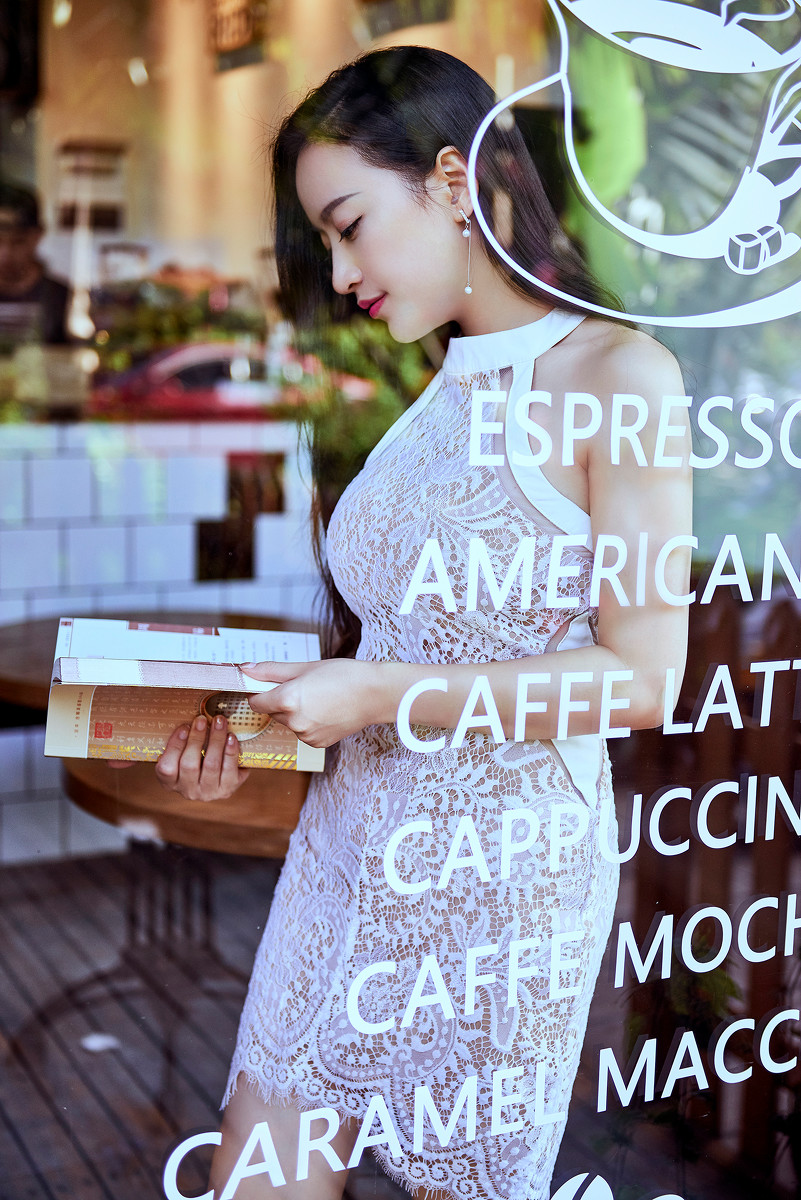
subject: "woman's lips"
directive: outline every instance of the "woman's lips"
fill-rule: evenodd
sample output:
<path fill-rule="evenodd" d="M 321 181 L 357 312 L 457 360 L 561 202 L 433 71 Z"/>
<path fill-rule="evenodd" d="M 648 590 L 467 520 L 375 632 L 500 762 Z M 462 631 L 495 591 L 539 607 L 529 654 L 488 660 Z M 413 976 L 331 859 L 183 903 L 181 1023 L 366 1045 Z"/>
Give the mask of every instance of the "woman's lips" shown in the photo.
<path fill-rule="evenodd" d="M 377 317 L 386 297 L 386 293 L 376 298 L 363 301 L 359 301 L 359 308 L 367 309 L 371 318 Z"/>

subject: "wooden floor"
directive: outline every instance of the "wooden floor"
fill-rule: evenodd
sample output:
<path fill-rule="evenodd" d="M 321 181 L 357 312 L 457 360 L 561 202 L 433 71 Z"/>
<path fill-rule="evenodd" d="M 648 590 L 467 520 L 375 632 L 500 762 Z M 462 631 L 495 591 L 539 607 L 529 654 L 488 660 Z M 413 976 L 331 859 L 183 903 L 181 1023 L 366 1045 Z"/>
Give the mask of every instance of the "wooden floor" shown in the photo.
<path fill-rule="evenodd" d="M 0 883 L 0 1200 L 145 1200 L 162 1196 L 161 1169 L 171 1147 L 195 1131 L 215 1128 L 248 976 L 280 867 L 278 862 L 136 845 L 127 854 L 3 868 Z M 351 1196 L 389 1197 L 409 1195 L 378 1176 L 371 1159 L 350 1183 Z M 187 1196 L 207 1190 L 201 1151 L 178 1179 Z"/>
<path fill-rule="evenodd" d="M 214 1126 L 257 930 L 252 922 L 234 919 L 242 904 L 267 910 L 276 872 L 276 864 L 142 850 L 124 855 L 5 869 L 0 877 L 0 1019 L 6 1065 L 0 1089 L 0 1196 L 5 1200 L 66 1195 L 114 1200 L 159 1195 L 161 1159 L 171 1143 L 193 1128 Z M 209 889 L 216 899 L 216 947 L 207 935 L 205 905 Z"/>

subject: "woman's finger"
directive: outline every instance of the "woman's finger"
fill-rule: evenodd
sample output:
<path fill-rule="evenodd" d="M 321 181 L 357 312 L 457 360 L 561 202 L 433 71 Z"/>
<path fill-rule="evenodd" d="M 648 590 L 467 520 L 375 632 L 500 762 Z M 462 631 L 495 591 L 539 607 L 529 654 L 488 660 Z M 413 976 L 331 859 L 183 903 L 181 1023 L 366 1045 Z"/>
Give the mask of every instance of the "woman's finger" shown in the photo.
<path fill-rule="evenodd" d="M 155 764 L 156 775 L 164 786 L 172 786 L 177 782 L 181 759 L 190 731 L 189 726 L 183 725 L 176 728 L 170 736 L 160 757 Z"/>
<path fill-rule="evenodd" d="M 248 703 L 255 712 L 271 715 L 278 715 L 285 712 L 284 694 L 280 685 L 267 692 L 252 693 L 247 696 Z"/>
<path fill-rule="evenodd" d="M 261 662 L 259 663 L 245 663 L 239 664 L 242 673 L 252 678 L 265 682 L 283 683 L 294 678 L 310 665 L 306 663 L 293 663 Z"/>
<path fill-rule="evenodd" d="M 218 714 L 212 721 L 202 765 L 202 772 L 203 782 L 212 785 L 218 785 L 222 769 L 227 733 L 227 721 L 224 715 Z"/>
<path fill-rule="evenodd" d="M 203 750 L 206 742 L 208 731 L 208 720 L 201 714 L 194 719 L 179 763 L 178 778 L 190 782 L 196 782 L 199 778 L 203 762 Z"/>
<path fill-rule="evenodd" d="M 220 775 L 220 787 L 227 793 L 232 793 L 250 774 L 249 770 L 238 766 L 240 748 L 238 740 L 233 734 L 228 733 L 225 742 L 222 765 Z"/>

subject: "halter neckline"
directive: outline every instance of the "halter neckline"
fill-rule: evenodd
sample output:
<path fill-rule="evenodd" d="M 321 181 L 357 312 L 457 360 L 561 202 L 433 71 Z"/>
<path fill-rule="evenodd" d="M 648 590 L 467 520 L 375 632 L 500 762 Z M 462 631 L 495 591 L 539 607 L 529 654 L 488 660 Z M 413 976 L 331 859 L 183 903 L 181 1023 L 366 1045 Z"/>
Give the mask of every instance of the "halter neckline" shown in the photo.
<path fill-rule="evenodd" d="M 467 375 L 495 369 L 500 370 L 519 362 L 530 362 L 559 342 L 581 323 L 583 316 L 554 309 L 535 322 L 514 329 L 451 339 L 443 363 L 443 370 L 450 375 Z"/>

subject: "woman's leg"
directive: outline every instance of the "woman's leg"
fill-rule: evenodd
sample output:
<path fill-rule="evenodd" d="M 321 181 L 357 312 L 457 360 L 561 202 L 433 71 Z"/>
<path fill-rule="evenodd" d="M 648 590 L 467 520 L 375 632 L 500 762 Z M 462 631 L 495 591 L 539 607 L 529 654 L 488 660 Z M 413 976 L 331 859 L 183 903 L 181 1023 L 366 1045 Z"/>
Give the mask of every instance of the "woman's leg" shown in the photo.
<path fill-rule="evenodd" d="M 222 1126 L 222 1141 L 213 1158 L 210 1180 L 216 1200 L 220 1200 L 242 1152 L 255 1126 L 262 1122 L 267 1122 L 286 1183 L 278 1187 L 273 1186 L 269 1174 L 263 1173 L 243 1179 L 235 1189 L 233 1200 L 315 1200 L 340 1200 L 348 1174 L 347 1169 L 335 1170 L 320 1151 L 313 1150 L 308 1159 L 308 1179 L 297 1181 L 297 1160 L 301 1112 L 293 1107 L 264 1103 L 240 1074 L 235 1092 L 225 1111 Z M 343 1122 L 329 1143 L 341 1162 L 347 1163 L 357 1135 L 357 1127 L 351 1122 Z M 324 1126 L 319 1122 L 312 1126 L 312 1137 L 322 1135 Z M 264 1157 L 258 1146 L 250 1157 L 256 1163 Z"/>

